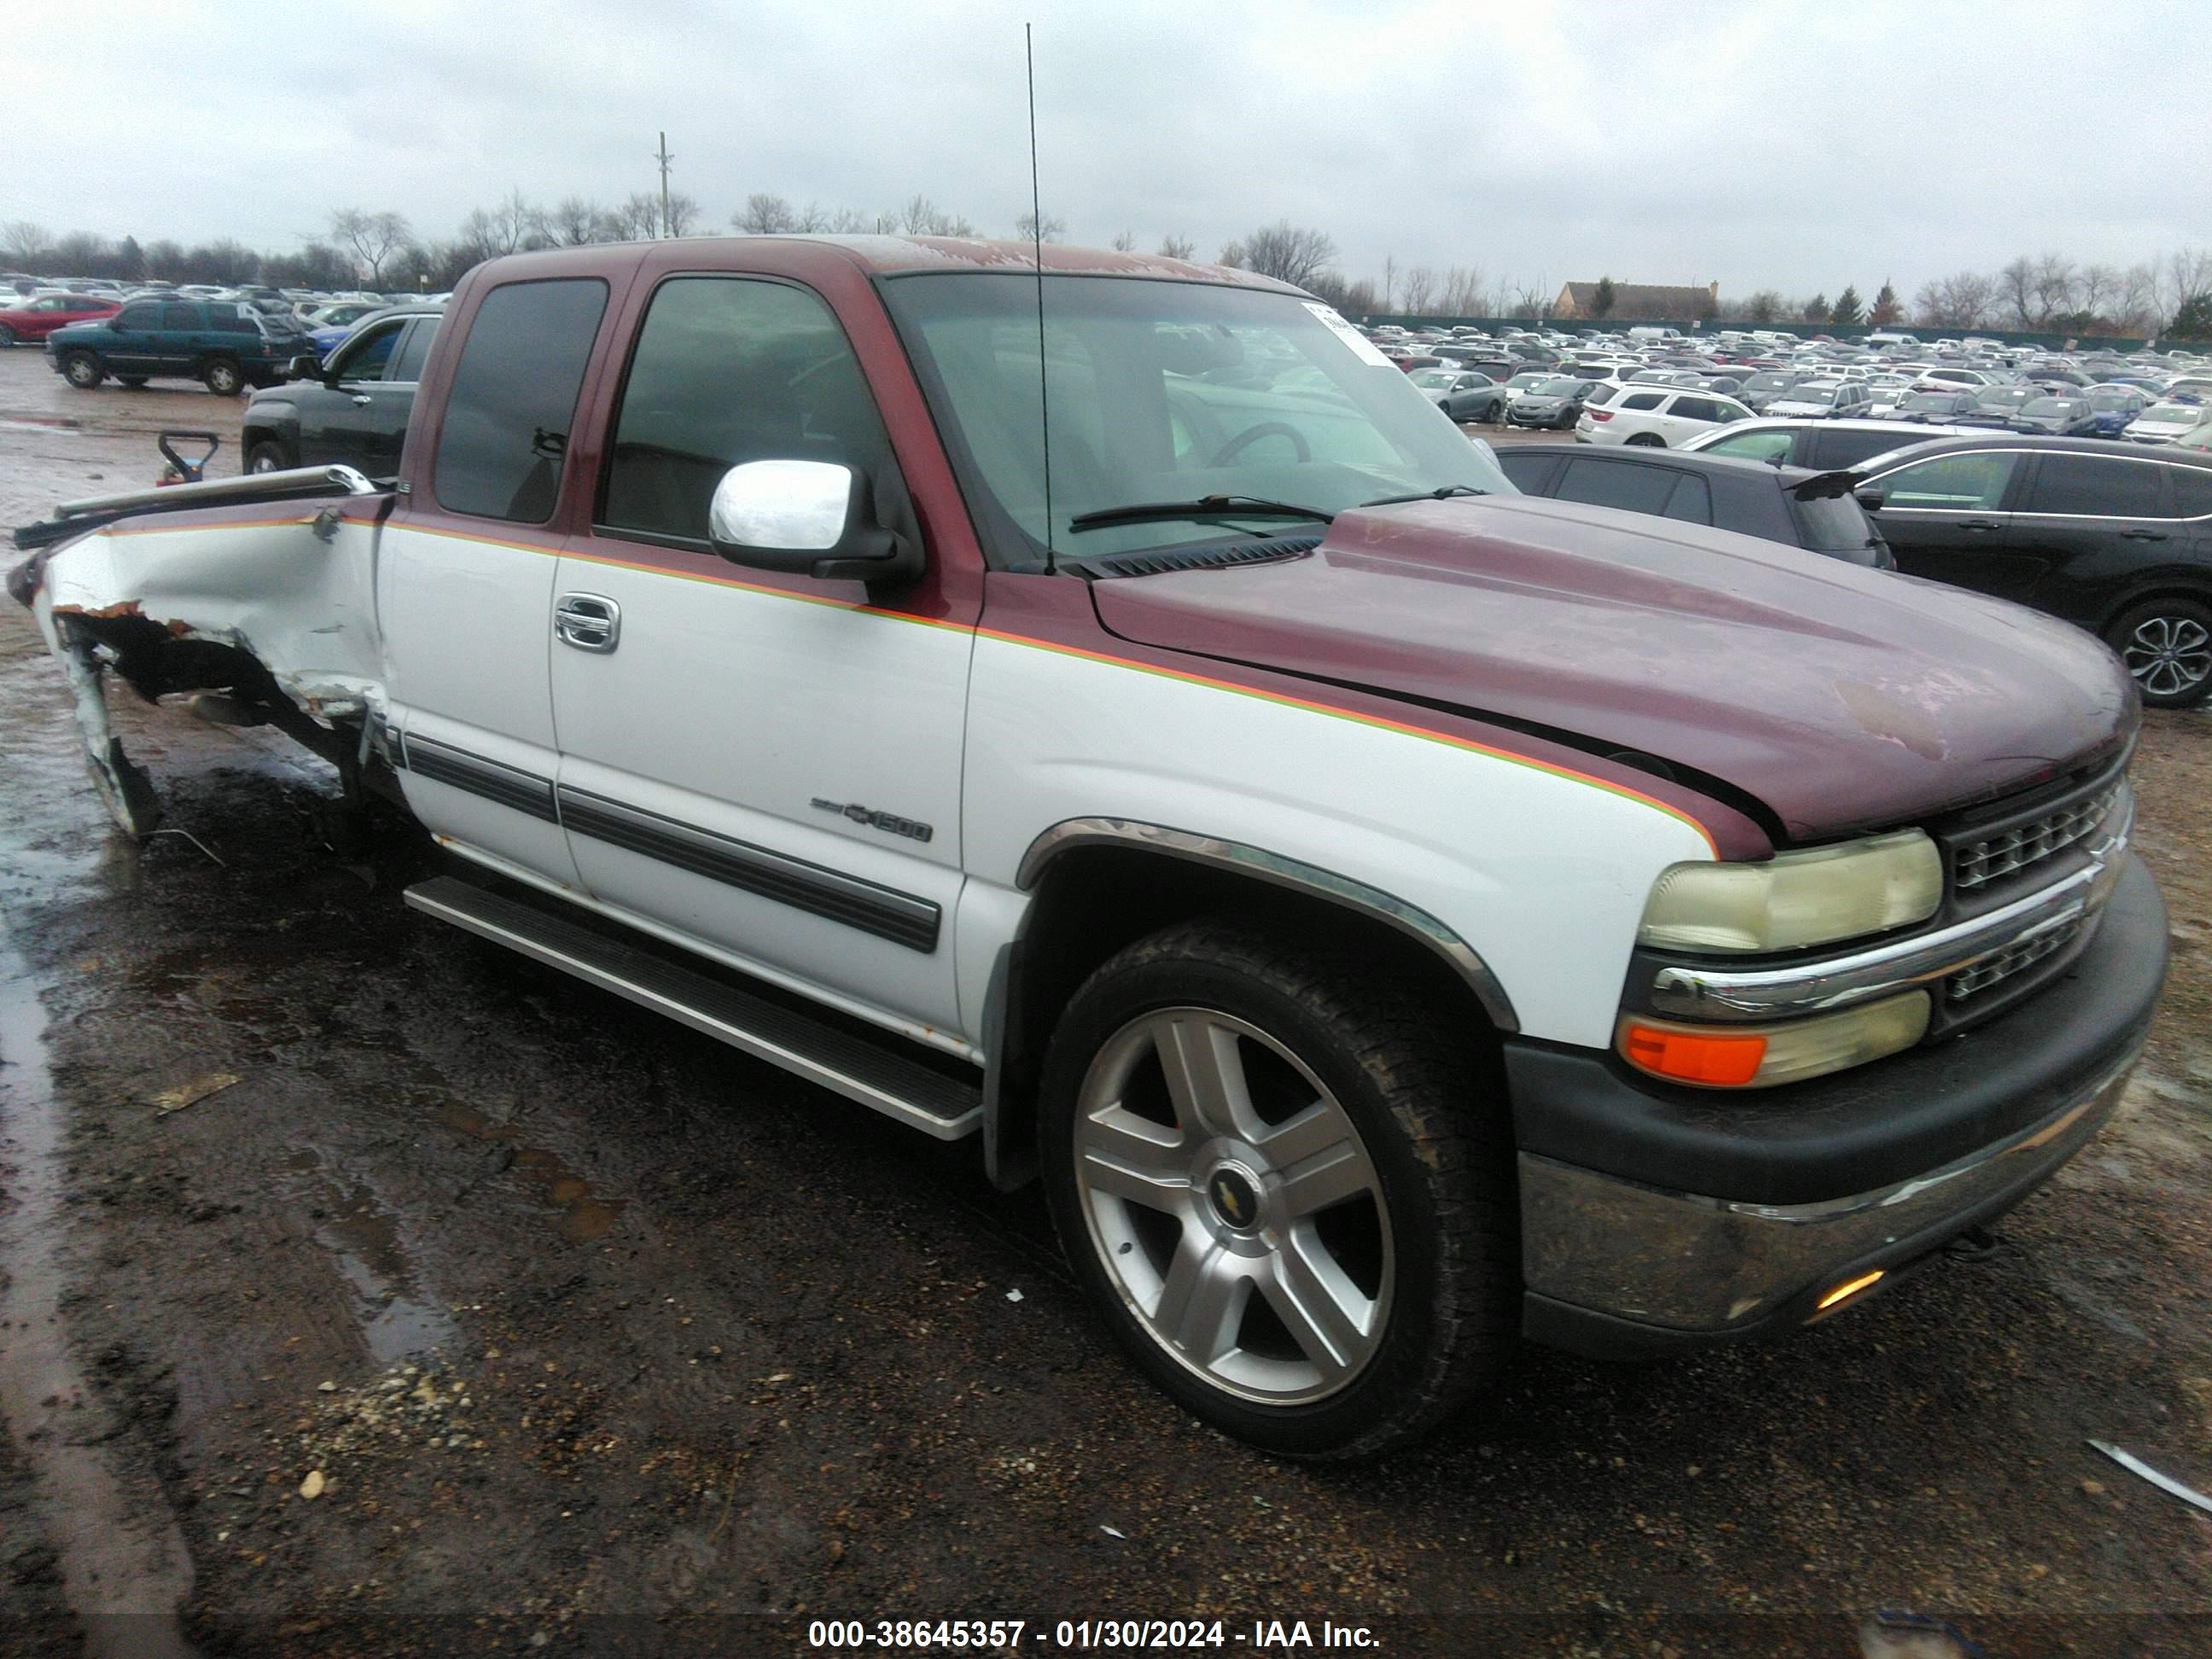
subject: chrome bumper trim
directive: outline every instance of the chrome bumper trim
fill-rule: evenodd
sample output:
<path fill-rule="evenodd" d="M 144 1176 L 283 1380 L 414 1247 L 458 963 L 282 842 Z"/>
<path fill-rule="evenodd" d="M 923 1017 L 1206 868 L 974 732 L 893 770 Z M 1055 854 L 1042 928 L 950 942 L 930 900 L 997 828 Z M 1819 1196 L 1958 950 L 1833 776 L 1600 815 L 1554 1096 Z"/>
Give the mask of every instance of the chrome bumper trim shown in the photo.
<path fill-rule="evenodd" d="M 1782 968 L 1739 970 L 1673 964 L 1659 970 L 1652 983 L 1650 1006 L 1662 1014 L 1711 1021 L 1759 1021 L 1827 1012 L 1931 984 L 2056 930 L 2080 924 L 2101 909 L 2118 877 L 2132 826 L 2133 799 L 2124 788 L 2086 866 L 2039 890 L 1973 920 L 1939 931 L 1846 956 Z"/>
<path fill-rule="evenodd" d="M 1659 1327 L 1721 1335 L 1752 1324 L 1856 1265 L 1896 1245 L 1912 1254 L 1941 1243 L 1945 1222 L 1969 1216 L 1983 1205 L 2032 1191 L 2091 1139 L 2117 1106 L 2137 1055 L 2133 1052 L 2040 1123 L 1921 1176 L 1870 1192 L 1822 1202 L 1774 1206 L 1656 1189 L 1524 1152 L 1519 1158 L 1524 1272 L 1528 1291 L 1580 1308 Z"/>

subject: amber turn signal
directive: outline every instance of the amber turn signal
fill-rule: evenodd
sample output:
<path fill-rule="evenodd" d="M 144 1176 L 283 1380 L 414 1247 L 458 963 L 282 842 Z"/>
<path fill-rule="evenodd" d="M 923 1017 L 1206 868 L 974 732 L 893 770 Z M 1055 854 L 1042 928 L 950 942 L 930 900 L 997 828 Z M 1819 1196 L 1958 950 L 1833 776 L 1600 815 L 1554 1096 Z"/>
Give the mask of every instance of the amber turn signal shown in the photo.
<path fill-rule="evenodd" d="M 1885 1277 L 1884 1270 L 1876 1269 L 1852 1279 L 1833 1288 L 1822 1297 L 1817 1305 L 1816 1312 L 1825 1312 L 1869 1289 Z"/>
<path fill-rule="evenodd" d="M 1757 1076 L 1765 1054 L 1768 1039 L 1763 1035 L 1693 1032 L 1631 1023 L 1622 1036 L 1623 1052 L 1632 1063 L 1654 1075 L 1711 1086 L 1741 1086 Z"/>

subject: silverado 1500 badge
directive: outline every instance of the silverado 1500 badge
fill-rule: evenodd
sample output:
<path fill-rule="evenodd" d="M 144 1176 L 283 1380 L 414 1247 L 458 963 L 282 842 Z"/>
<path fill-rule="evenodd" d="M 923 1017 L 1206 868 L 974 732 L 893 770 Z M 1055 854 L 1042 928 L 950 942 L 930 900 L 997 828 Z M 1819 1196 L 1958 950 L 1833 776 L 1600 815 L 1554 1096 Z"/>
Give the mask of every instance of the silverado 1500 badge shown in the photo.
<path fill-rule="evenodd" d="M 838 803 L 821 798 L 812 798 L 811 805 L 817 809 L 841 815 L 852 822 L 924 842 L 929 842 L 934 834 L 932 825 L 884 811 L 876 811 L 857 804 Z"/>

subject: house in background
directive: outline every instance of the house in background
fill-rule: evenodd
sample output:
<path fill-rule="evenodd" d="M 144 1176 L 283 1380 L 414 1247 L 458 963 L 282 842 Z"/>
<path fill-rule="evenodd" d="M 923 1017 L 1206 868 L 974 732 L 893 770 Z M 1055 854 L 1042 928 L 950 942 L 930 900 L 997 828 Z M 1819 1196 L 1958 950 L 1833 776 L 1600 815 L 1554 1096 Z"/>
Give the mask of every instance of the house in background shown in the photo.
<path fill-rule="evenodd" d="M 1613 283 L 1613 302 L 1606 317 L 1635 321 L 1658 320 L 1689 321 L 1714 316 L 1717 313 L 1719 283 L 1716 281 L 1705 287 L 1680 287 Z M 1570 282 L 1564 284 L 1550 311 L 1552 318 L 1592 319 L 1599 282 Z"/>

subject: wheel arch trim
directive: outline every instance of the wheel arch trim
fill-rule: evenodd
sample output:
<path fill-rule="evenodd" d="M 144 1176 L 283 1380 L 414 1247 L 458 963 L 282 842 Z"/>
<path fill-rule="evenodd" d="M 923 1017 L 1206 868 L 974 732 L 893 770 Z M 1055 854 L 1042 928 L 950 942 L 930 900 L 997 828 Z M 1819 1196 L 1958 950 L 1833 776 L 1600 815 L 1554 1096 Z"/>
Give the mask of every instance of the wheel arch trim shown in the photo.
<path fill-rule="evenodd" d="M 1221 868 L 1317 897 L 1382 922 L 1439 956 L 1473 994 L 1500 1034 L 1516 1033 L 1521 1029 L 1509 994 L 1486 961 L 1464 939 L 1433 915 L 1380 889 L 1312 864 L 1238 842 L 1138 820 L 1096 817 L 1066 819 L 1044 830 L 1030 844 L 1018 866 L 1015 884 L 1024 892 L 1033 890 L 1055 858 L 1078 848 L 1101 846 L 1146 851 Z"/>

